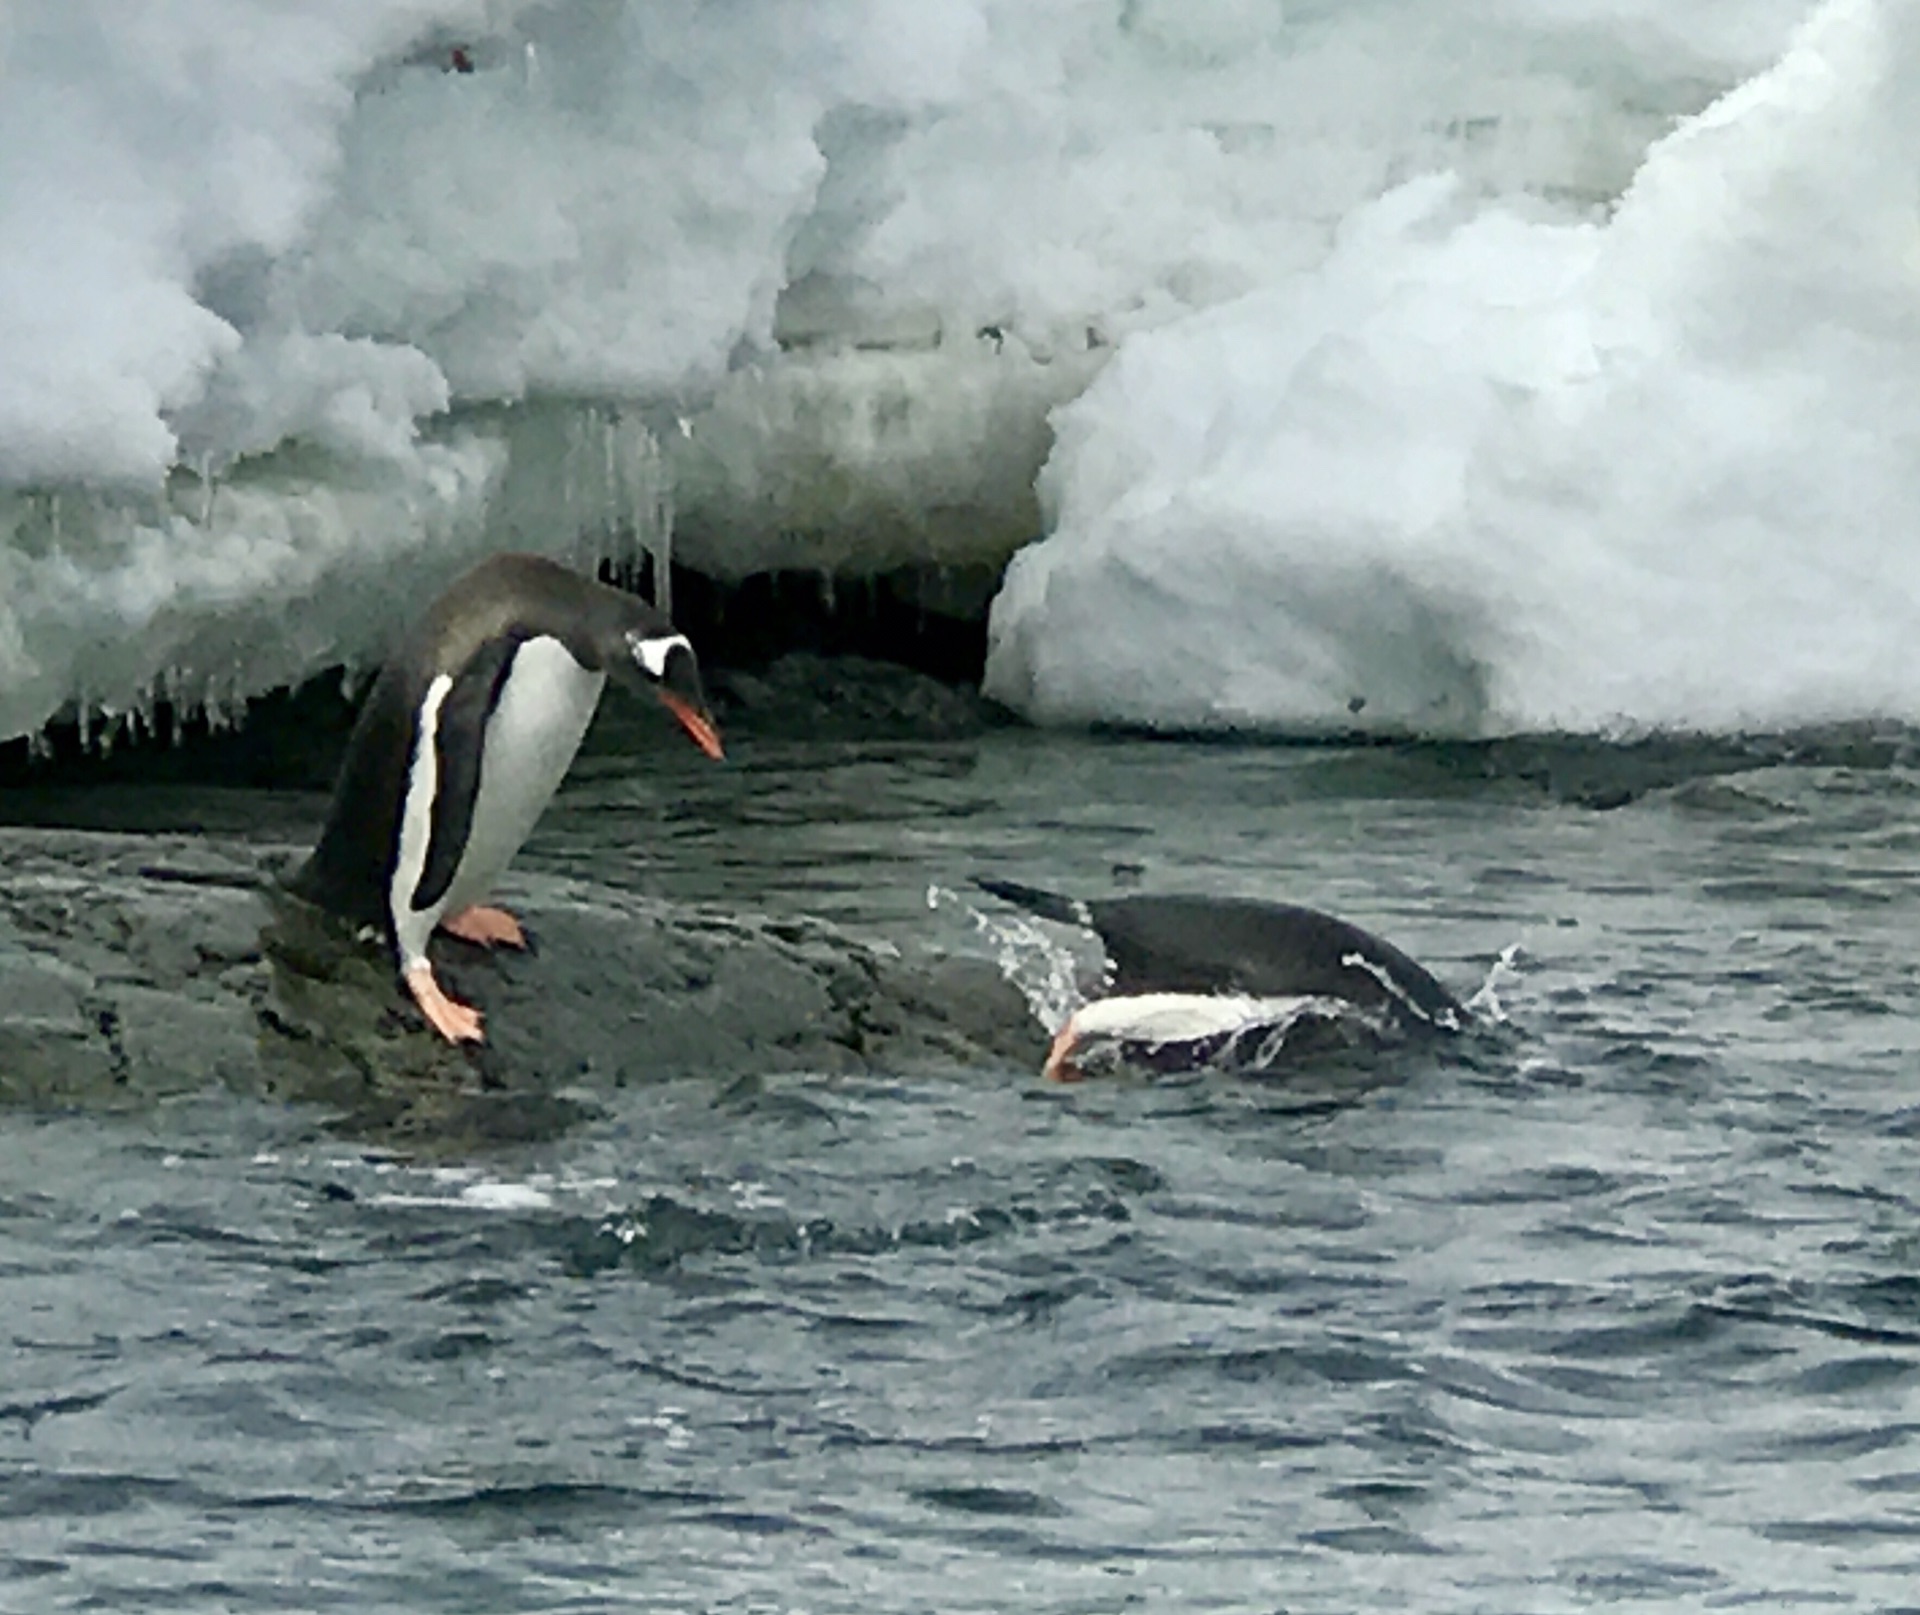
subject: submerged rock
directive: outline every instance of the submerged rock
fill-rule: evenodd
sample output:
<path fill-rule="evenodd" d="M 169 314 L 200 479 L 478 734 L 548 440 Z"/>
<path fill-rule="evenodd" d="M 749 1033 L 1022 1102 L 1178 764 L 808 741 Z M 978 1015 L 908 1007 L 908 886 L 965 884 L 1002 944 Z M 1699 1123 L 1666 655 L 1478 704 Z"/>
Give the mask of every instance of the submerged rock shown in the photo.
<path fill-rule="evenodd" d="M 818 920 L 723 914 L 559 879 L 525 878 L 508 894 L 536 942 L 534 952 L 490 954 L 444 938 L 435 949 L 445 983 L 486 1010 L 488 1043 L 456 1050 L 429 1033 L 404 1001 L 383 948 L 277 888 L 295 854 L 200 838 L 28 830 L 0 834 L 0 1103 L 67 1108 L 134 1107 L 212 1084 L 306 1106 L 341 1131 L 423 1151 L 455 1151 L 553 1135 L 596 1110 L 595 1093 L 667 1075 L 710 1074 L 722 1082 L 782 1070 L 859 1072 L 920 1064 L 1034 1066 L 1040 1039 L 1020 997 L 984 960 L 909 961 Z"/>

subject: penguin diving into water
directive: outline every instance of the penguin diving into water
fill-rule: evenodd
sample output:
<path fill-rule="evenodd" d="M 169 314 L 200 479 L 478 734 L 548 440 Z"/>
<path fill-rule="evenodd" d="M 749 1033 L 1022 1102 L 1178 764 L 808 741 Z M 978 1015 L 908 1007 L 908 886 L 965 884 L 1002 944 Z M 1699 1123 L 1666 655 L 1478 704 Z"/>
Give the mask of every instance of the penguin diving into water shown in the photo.
<path fill-rule="evenodd" d="M 431 606 L 383 666 L 356 721 L 317 848 L 288 884 L 295 895 L 356 923 L 380 928 L 394 950 L 403 982 L 428 1023 L 451 1043 L 483 1041 L 482 1015 L 443 992 L 426 955 L 435 928 L 479 946 L 527 946 L 517 919 L 484 901 L 538 820 L 574 757 L 609 677 L 662 703 L 706 755 L 718 760 L 724 753 L 689 641 L 647 603 L 537 556 L 501 553 L 474 566 Z"/>
<path fill-rule="evenodd" d="M 1463 1005 L 1429 972 L 1394 946 L 1353 924 L 1313 909 L 1262 900 L 1191 895 L 1131 895 L 1084 901 L 1008 881 L 982 878 L 981 889 L 1048 919 L 1097 934 L 1111 963 L 1106 993 L 1076 1010 L 1054 1038 L 1044 1071 L 1053 1080 L 1076 1081 L 1091 1064 L 1124 1059 L 1165 1070 L 1204 1066 L 1227 1056 L 1253 1054 L 1255 1066 L 1302 1045 L 1323 1047 L 1358 1029 L 1374 1039 L 1464 1030 L 1471 1018 Z"/>

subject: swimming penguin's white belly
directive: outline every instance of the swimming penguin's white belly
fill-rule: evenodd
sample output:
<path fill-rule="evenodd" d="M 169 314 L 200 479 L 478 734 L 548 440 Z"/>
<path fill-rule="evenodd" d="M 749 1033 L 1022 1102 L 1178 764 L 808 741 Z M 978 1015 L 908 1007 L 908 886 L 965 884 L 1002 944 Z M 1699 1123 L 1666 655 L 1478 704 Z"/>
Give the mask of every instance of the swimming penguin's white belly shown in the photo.
<path fill-rule="evenodd" d="M 558 640 L 538 636 L 519 647 L 484 734 L 480 778 L 468 837 L 440 913 L 453 913 L 484 900 L 539 819 L 564 777 L 591 721 L 605 683 L 605 674 L 582 668 Z"/>

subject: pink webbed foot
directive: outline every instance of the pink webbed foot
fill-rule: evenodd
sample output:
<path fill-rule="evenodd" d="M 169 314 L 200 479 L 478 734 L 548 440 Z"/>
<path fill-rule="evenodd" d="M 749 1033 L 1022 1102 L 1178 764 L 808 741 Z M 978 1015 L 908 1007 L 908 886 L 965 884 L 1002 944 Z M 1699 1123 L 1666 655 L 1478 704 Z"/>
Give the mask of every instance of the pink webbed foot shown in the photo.
<path fill-rule="evenodd" d="M 1049 1080 L 1065 1083 L 1079 1082 L 1083 1074 L 1073 1060 L 1079 1041 L 1079 1029 L 1071 1016 L 1053 1040 L 1043 1070 L 1043 1076 Z"/>
<path fill-rule="evenodd" d="M 415 1002 L 430 1025 L 450 1043 L 484 1042 L 483 1017 L 480 1011 L 445 994 L 436 981 L 430 964 L 423 961 L 404 970 L 403 978 Z"/>
<path fill-rule="evenodd" d="M 476 905 L 442 918 L 438 927 L 451 936 L 481 946 L 506 946 L 521 949 L 528 947 L 526 934 L 517 919 L 505 909 Z"/>

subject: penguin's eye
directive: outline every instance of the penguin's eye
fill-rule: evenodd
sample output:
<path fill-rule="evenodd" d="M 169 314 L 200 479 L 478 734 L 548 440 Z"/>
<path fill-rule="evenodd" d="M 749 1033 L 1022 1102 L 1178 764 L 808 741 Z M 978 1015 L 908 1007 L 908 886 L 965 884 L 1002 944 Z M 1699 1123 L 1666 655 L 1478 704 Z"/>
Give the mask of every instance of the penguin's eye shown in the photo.
<path fill-rule="evenodd" d="M 667 636 L 648 638 L 635 631 L 629 631 L 626 636 L 628 648 L 635 661 L 653 678 L 657 680 L 663 677 L 669 656 L 676 648 L 691 651 L 690 643 L 685 636 L 676 634 Z"/>

